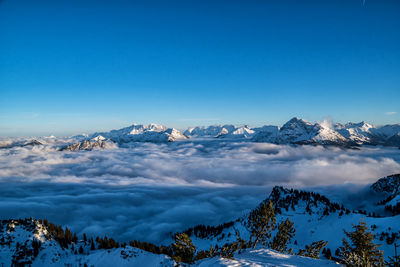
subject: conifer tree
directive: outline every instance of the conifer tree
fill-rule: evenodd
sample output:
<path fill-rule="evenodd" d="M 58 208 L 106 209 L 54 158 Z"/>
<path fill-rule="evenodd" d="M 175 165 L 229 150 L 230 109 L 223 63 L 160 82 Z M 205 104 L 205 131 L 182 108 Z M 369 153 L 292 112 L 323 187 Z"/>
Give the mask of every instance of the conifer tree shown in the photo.
<path fill-rule="evenodd" d="M 91 250 L 95 250 L 95 245 L 93 239 L 91 239 Z"/>
<path fill-rule="evenodd" d="M 170 245 L 172 246 L 174 253 L 174 258 L 175 260 L 187 263 L 192 263 L 196 248 L 193 244 L 191 239 L 187 234 L 183 233 L 179 233 L 174 236 L 175 242 Z"/>
<path fill-rule="evenodd" d="M 266 244 L 267 240 L 270 240 L 272 231 L 275 227 L 276 223 L 274 208 L 272 201 L 267 202 L 269 203 L 263 203 L 249 214 L 248 223 L 248 227 L 251 234 L 249 244 L 254 249 L 259 242 Z"/>
<path fill-rule="evenodd" d="M 310 245 L 306 245 L 305 250 L 300 250 L 298 254 L 299 256 L 303 256 L 319 259 L 319 256 L 322 249 L 327 245 L 328 241 L 324 241 L 322 240 L 320 241 L 314 242 Z M 329 253 L 330 255 L 330 251 L 329 249 Z M 328 254 L 327 251 L 326 254 Z"/>
<path fill-rule="evenodd" d="M 372 266 L 383 266 L 383 251 L 378 250 L 379 244 L 374 244 L 374 235 L 369 231 L 367 226 L 365 222 L 361 220 L 358 225 L 353 225 L 354 231 L 350 232 L 345 231 L 345 235 L 350 239 L 351 244 L 344 238 L 342 242 L 343 246 L 340 249 L 340 255 L 343 261 L 346 265 L 367 267 Z"/>
<path fill-rule="evenodd" d="M 394 244 L 395 248 L 395 255 L 392 257 L 389 256 L 388 259 L 389 260 L 385 262 L 385 265 L 391 267 L 400 267 L 400 255 L 397 254 L 397 244 Z"/>
<path fill-rule="evenodd" d="M 287 245 L 293 237 L 294 237 L 295 233 L 294 223 L 292 222 L 287 218 L 285 221 L 280 223 L 278 227 L 278 232 L 274 238 L 271 244 L 271 248 L 280 252 L 287 253 L 291 253 L 292 249 L 287 250 Z"/>

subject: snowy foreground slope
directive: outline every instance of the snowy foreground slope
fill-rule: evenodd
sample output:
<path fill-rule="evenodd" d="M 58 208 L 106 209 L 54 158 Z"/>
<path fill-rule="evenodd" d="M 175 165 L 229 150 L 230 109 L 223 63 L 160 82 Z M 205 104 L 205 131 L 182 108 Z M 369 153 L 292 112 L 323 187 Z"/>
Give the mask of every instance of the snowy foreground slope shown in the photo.
<path fill-rule="evenodd" d="M 157 266 L 177 266 L 178 264 L 165 255 L 154 254 L 134 247 L 128 246 L 118 248 L 106 249 L 98 249 L 92 250 L 88 247 L 88 243 L 80 239 L 66 248 L 61 247 L 59 243 L 49 233 L 44 225 L 40 221 L 29 219 L 24 220 L 10 220 L 2 221 L 0 227 L 0 263 L 3 266 L 31 266 L 35 267 L 46 266 L 97 266 L 101 267 L 118 266 L 150 267 Z M 326 260 L 320 260 L 304 257 L 279 253 L 269 249 L 260 248 L 260 249 L 249 250 L 235 255 L 233 259 L 221 258 L 217 257 L 204 259 L 190 265 L 191 266 L 336 266 L 334 262 Z M 74 246 L 84 248 L 79 252 L 75 252 Z M 180 264 L 184 266 L 189 266 L 188 264 Z"/>
<path fill-rule="evenodd" d="M 342 245 L 342 240 L 345 236 L 344 231 L 352 231 L 352 225 L 357 224 L 362 220 L 366 223 L 375 237 L 375 242 L 381 245 L 380 249 L 384 251 L 386 258 L 395 254 L 394 247 L 394 243 L 400 239 L 400 209 L 393 209 L 392 207 L 399 207 L 400 203 L 400 174 L 382 178 L 372 185 L 370 189 L 370 194 L 382 200 L 377 203 L 374 202 L 364 210 L 350 210 L 341 204 L 330 201 L 329 199 L 317 193 L 290 189 L 291 190 L 280 187 L 275 187 L 270 195 L 265 201 L 271 200 L 274 204 L 278 223 L 283 221 L 289 218 L 294 224 L 296 231 L 295 236 L 291 242 L 290 246 L 295 252 L 314 242 L 321 240 L 328 241 L 326 248 L 334 255 L 336 250 Z M 211 245 L 216 246 L 234 241 L 238 232 L 243 239 L 248 239 L 250 234 L 246 227 L 247 215 L 235 221 L 220 226 L 219 229 L 208 231 L 200 226 L 188 230 L 187 232 L 192 238 L 195 245 L 200 249 L 206 249 Z"/>
<path fill-rule="evenodd" d="M 342 240 L 345 236 L 344 231 L 352 231 L 352 226 L 363 220 L 374 235 L 376 243 L 380 244 L 386 259 L 394 254 L 394 245 L 400 238 L 400 211 L 395 208 L 399 205 L 400 197 L 400 174 L 383 177 L 371 186 L 368 198 L 374 199 L 364 210 L 351 210 L 339 203 L 333 202 L 326 197 L 315 192 L 287 189 L 280 187 L 275 187 L 265 201 L 271 201 L 274 205 L 278 224 L 288 218 L 294 223 L 295 235 L 290 241 L 288 246 L 296 254 L 307 245 L 320 240 L 328 241 L 325 252 L 320 254 L 321 260 L 279 253 L 266 247 L 259 245 L 254 249 L 247 249 L 235 252 L 232 259 L 220 256 L 216 252 L 212 258 L 198 259 L 192 266 L 332 266 L 337 264 L 329 259 L 335 258 L 335 252 L 342 244 Z M 159 246 L 139 241 L 134 241 L 127 244 L 118 244 L 111 238 L 106 239 L 105 234 L 100 234 L 100 238 L 88 237 L 78 237 L 69 231 L 44 220 L 25 219 L 13 220 L 1 220 L 0 227 L 0 262 L 6 266 L 22 266 L 26 264 L 37 266 L 171 266 L 178 264 L 168 256 L 171 252 L 171 247 L 167 244 Z M 192 240 L 198 254 L 202 251 L 208 251 L 212 246 L 218 253 L 225 245 L 234 243 L 239 237 L 244 240 L 249 240 L 250 234 L 247 225 L 248 215 L 244 215 L 234 221 L 217 226 L 211 226 L 199 225 L 189 229 L 183 230 Z M 274 229 L 273 236 L 278 231 Z"/>
<path fill-rule="evenodd" d="M 235 254 L 234 259 L 221 258 L 217 257 L 212 258 L 200 261 L 193 266 L 203 267 L 208 266 L 224 266 L 228 267 L 241 266 L 255 266 L 253 267 L 262 266 L 280 266 L 284 267 L 295 266 L 339 266 L 338 264 L 332 261 L 315 259 L 293 255 L 284 254 L 268 249 L 263 248 L 259 249 L 249 250 L 239 254 Z"/>

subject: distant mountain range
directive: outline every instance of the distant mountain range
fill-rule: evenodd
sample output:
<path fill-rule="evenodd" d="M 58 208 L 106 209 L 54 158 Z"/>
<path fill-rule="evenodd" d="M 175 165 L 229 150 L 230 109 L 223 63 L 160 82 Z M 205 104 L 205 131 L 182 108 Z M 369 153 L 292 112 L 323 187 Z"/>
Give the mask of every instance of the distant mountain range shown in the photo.
<path fill-rule="evenodd" d="M 375 126 L 365 122 L 344 124 L 312 123 L 295 117 L 290 120 L 280 127 L 269 125 L 253 128 L 247 125 L 240 126 L 230 125 L 220 125 L 191 127 L 182 132 L 174 128 L 169 128 L 163 125 L 153 124 L 146 125 L 136 124 L 120 129 L 107 132 L 99 132 L 89 135 L 79 135 L 72 137 L 69 143 L 59 149 L 72 151 L 81 150 L 89 150 L 97 148 L 114 148 L 120 145 L 137 142 L 143 142 L 162 143 L 185 140 L 189 139 L 193 140 L 200 139 L 221 139 L 244 140 L 252 142 L 264 142 L 278 144 L 292 144 L 331 145 L 345 147 L 355 147 L 365 145 L 375 145 L 400 147 L 400 123 L 391 125 Z M 28 146 L 41 145 L 41 142 L 33 139 L 4 144 L 0 144 L 0 148 L 10 148 L 16 146 Z"/>
<path fill-rule="evenodd" d="M 363 145 L 371 145 L 394 146 L 400 147 L 400 124 L 377 126 L 372 125 L 365 122 L 341 124 L 313 123 L 297 118 L 293 118 L 286 123 L 282 127 L 269 125 L 260 127 L 253 128 L 247 125 L 240 126 L 230 125 L 200 126 L 187 128 L 183 133 L 176 129 L 156 124 L 142 125 L 135 124 L 131 126 L 117 130 L 106 132 L 95 133 L 85 138 L 81 141 L 81 145 L 67 148 L 67 150 L 76 150 L 80 148 L 87 149 L 98 147 L 105 147 L 104 142 L 111 142 L 119 144 L 123 144 L 133 142 L 169 142 L 190 139 L 212 138 L 225 139 L 244 140 L 256 142 L 265 142 L 277 144 L 307 144 L 332 145 L 346 147 L 351 147 Z"/>
<path fill-rule="evenodd" d="M 249 139 L 256 142 L 266 142 L 280 144 L 311 144 L 334 145 L 375 145 L 400 146 L 400 124 L 380 126 L 376 126 L 363 122 L 358 123 L 336 124 L 328 125 L 325 123 L 312 123 L 295 117 L 290 120 L 281 127 L 277 126 L 267 126 L 252 128 L 246 125 L 238 127 L 231 125 L 200 127 L 192 127 L 183 132 L 185 135 L 193 138 L 200 137 L 230 138 Z"/>

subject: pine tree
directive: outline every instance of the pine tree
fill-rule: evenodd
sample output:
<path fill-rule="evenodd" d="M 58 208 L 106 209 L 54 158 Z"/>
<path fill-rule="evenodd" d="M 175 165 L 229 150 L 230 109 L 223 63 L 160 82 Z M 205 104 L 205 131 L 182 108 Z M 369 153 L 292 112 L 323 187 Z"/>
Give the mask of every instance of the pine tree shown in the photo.
<path fill-rule="evenodd" d="M 34 239 L 35 240 L 32 240 L 33 256 L 35 259 L 39 253 L 41 246 L 41 242 L 38 240 Z"/>
<path fill-rule="evenodd" d="M 257 208 L 250 213 L 248 220 L 248 227 L 251 234 L 249 243 L 254 249 L 259 242 L 266 244 L 267 239 L 270 240 L 272 231 L 275 227 L 276 223 L 274 208 L 272 201 L 267 202 L 269 203 L 263 203 Z"/>
<path fill-rule="evenodd" d="M 319 259 L 319 255 L 322 249 L 327 245 L 328 241 L 324 241 L 322 240 L 320 241 L 314 242 L 310 245 L 306 245 L 305 250 L 300 250 L 298 254 L 299 256 L 303 256 Z M 329 256 L 330 254 L 330 249 L 329 251 Z M 326 252 L 325 252 L 326 254 L 328 253 Z"/>
<path fill-rule="evenodd" d="M 95 245 L 93 239 L 91 239 L 91 250 L 95 250 Z"/>
<path fill-rule="evenodd" d="M 175 242 L 171 244 L 172 248 L 174 252 L 174 258 L 175 260 L 187 263 L 191 263 L 193 262 L 193 258 L 196 251 L 196 247 L 193 244 L 191 239 L 187 234 L 183 233 L 179 233 L 174 236 Z"/>
<path fill-rule="evenodd" d="M 389 260 L 385 262 L 385 265 L 391 267 L 400 267 L 400 255 L 397 254 L 397 244 L 394 244 L 395 248 L 395 255 L 392 257 L 389 256 L 388 259 Z"/>
<path fill-rule="evenodd" d="M 287 253 L 291 253 L 292 249 L 287 250 L 287 245 L 293 237 L 294 237 L 295 233 L 294 223 L 292 222 L 287 218 L 286 221 L 280 223 L 278 227 L 278 232 L 274 238 L 271 244 L 271 248 L 280 252 Z"/>
<path fill-rule="evenodd" d="M 330 260 L 332 259 L 332 254 L 330 248 L 324 248 L 322 252 L 322 253 L 325 257 L 326 258 Z"/>
<path fill-rule="evenodd" d="M 348 232 L 344 231 L 346 236 L 350 239 L 351 245 L 344 237 L 343 241 L 343 245 L 340 249 L 340 255 L 343 261 L 346 265 L 367 267 L 372 266 L 383 266 L 383 251 L 378 250 L 379 244 L 374 244 L 374 235 L 369 231 L 367 225 L 362 219 L 358 225 L 353 225 L 354 232 Z"/>

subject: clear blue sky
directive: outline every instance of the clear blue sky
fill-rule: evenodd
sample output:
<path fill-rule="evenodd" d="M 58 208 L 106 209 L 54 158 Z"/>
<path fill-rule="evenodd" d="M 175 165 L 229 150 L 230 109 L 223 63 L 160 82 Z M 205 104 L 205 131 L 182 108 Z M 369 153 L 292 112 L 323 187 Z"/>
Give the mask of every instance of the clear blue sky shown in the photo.
<path fill-rule="evenodd" d="M 271 1 L 76 1 L 34 1 L 0 0 L 0 135 L 31 135 L 52 134 L 61 135 L 123 127 L 135 122 L 146 123 L 154 122 L 180 128 L 192 125 L 204 125 L 226 123 L 258 125 L 283 123 L 295 115 L 313 121 L 328 117 L 340 122 L 365 120 L 375 124 L 400 123 L 400 1 L 363 0 Z"/>

